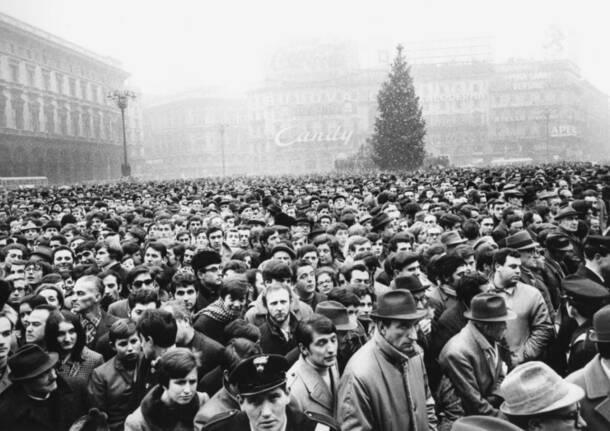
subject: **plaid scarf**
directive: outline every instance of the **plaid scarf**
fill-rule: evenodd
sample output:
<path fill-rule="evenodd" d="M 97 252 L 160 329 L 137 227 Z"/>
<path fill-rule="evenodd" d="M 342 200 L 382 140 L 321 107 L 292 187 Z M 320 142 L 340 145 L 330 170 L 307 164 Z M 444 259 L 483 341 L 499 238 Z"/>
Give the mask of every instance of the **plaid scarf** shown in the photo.
<path fill-rule="evenodd" d="M 227 308 L 222 298 L 220 298 L 215 301 L 202 310 L 200 313 L 220 322 L 224 323 L 228 323 L 238 317 L 240 313 L 236 313 Z"/>

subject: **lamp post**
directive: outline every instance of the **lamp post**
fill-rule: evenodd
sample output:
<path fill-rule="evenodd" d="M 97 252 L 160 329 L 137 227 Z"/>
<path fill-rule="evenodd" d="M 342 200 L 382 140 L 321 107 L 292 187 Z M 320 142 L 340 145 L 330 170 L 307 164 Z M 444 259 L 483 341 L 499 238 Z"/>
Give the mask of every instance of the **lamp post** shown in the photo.
<path fill-rule="evenodd" d="M 224 179 L 225 175 L 225 133 L 227 126 L 228 125 L 222 124 L 220 125 L 219 126 L 220 138 L 221 150 L 222 172 L 222 176 Z"/>
<path fill-rule="evenodd" d="M 121 173 L 123 177 L 129 177 L 131 174 L 131 168 L 128 162 L 127 149 L 126 137 L 125 118 L 125 109 L 127 108 L 129 99 L 135 99 L 136 96 L 134 92 L 127 90 L 115 90 L 110 92 L 107 97 L 115 102 L 117 106 L 121 112 L 122 122 L 123 144 L 123 152 L 124 158 L 123 163 L 121 166 Z"/>

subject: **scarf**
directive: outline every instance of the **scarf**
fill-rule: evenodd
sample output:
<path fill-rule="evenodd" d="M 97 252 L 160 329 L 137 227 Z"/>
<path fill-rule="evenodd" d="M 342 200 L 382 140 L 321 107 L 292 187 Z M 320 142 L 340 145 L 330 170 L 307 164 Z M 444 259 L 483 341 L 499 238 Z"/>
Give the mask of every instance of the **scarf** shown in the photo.
<path fill-rule="evenodd" d="M 221 297 L 203 309 L 200 313 L 209 317 L 222 323 L 229 323 L 240 315 L 228 309 L 222 298 Z"/>

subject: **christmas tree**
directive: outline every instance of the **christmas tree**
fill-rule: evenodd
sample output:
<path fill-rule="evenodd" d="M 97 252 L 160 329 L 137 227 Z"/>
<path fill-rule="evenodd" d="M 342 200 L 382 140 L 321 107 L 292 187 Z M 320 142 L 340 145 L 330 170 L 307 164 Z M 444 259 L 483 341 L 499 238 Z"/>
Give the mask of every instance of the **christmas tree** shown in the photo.
<path fill-rule="evenodd" d="M 370 139 L 373 160 L 381 169 L 398 170 L 413 170 L 421 166 L 425 155 L 424 145 L 425 125 L 418 97 L 415 92 L 409 68 L 403 54 L 403 48 L 400 44 L 397 48 L 397 54 L 387 81 L 383 83 L 377 97 L 378 105 L 378 114 L 375 121 L 374 132 Z"/>

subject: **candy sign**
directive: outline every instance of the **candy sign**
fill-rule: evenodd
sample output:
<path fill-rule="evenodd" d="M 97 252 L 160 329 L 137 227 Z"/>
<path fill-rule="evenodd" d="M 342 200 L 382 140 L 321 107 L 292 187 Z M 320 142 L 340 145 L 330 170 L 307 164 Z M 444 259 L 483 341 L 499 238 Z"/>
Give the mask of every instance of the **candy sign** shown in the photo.
<path fill-rule="evenodd" d="M 287 147 L 299 143 L 307 143 L 324 142 L 328 143 L 337 142 L 343 145 L 347 145 L 353 135 L 352 131 L 343 130 L 340 126 L 333 132 L 326 133 L 320 132 L 298 132 L 296 127 L 288 127 L 280 130 L 276 133 L 274 140 L 275 145 L 282 147 Z"/>

